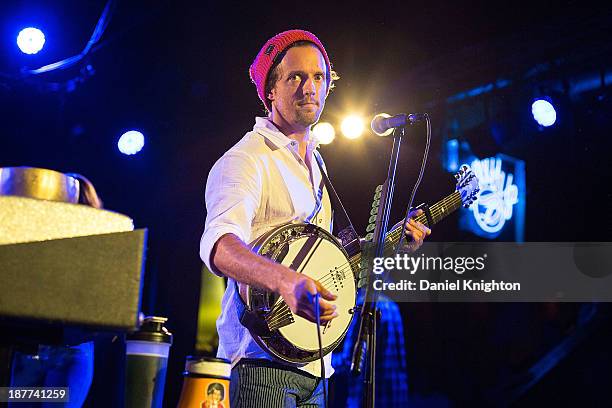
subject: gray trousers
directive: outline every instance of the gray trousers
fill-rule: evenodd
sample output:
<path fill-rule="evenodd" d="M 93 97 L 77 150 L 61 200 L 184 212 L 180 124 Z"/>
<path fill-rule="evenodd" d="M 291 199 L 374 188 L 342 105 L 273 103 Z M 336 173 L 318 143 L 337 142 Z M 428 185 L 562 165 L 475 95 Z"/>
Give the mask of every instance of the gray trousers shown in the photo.
<path fill-rule="evenodd" d="M 237 363 L 231 372 L 230 397 L 230 408 L 259 408 L 324 407 L 323 383 L 320 378 L 315 377 L 299 369 L 265 360 L 253 359 L 243 359 Z"/>

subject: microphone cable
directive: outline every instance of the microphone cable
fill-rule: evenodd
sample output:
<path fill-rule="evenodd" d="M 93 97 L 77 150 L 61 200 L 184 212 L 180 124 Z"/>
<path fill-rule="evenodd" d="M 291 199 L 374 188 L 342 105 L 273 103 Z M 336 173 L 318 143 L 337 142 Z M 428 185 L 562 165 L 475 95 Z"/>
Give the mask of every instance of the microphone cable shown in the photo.
<path fill-rule="evenodd" d="M 320 306 L 319 304 L 320 294 L 317 292 L 314 297 L 315 309 L 316 322 L 318 342 L 320 355 L 321 373 L 321 380 L 323 385 L 324 407 L 328 408 L 327 387 L 325 375 L 325 368 L 323 352 L 322 341 L 320 326 Z"/>
<path fill-rule="evenodd" d="M 427 113 L 423 113 L 424 117 L 426 121 L 427 135 L 425 148 L 417 181 L 413 188 L 411 193 L 407 211 L 402 228 L 405 228 L 405 224 L 409 219 L 409 215 L 412 208 L 414 199 L 418 188 L 422 180 L 428 156 L 430 146 L 431 136 L 431 124 L 429 116 Z M 401 234 L 400 242 L 398 244 L 397 249 L 401 248 L 403 244 L 405 238 L 405 234 Z"/>

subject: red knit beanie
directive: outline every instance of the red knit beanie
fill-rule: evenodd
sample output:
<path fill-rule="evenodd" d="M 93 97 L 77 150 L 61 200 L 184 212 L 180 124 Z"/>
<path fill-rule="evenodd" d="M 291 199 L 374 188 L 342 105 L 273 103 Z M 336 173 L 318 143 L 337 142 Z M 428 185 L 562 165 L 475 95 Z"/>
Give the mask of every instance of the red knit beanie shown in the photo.
<path fill-rule="evenodd" d="M 331 77 L 331 65 L 327 54 L 324 47 L 318 38 L 313 34 L 304 30 L 295 29 L 283 32 L 276 35 L 267 41 L 257 55 L 249 70 L 249 74 L 252 81 L 256 86 L 259 97 L 267 109 L 271 111 L 271 107 L 265 95 L 266 79 L 276 57 L 285 50 L 292 44 L 299 41 L 307 41 L 316 45 L 324 57 L 327 68 L 327 88 L 329 88 Z"/>

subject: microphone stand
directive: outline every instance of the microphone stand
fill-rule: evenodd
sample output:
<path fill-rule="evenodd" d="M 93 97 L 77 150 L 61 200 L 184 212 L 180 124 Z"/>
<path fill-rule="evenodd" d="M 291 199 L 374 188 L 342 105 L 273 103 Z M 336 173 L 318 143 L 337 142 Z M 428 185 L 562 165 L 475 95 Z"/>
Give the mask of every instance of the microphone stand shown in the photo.
<path fill-rule="evenodd" d="M 368 274 L 363 305 L 361 309 L 358 338 L 354 346 L 351 365 L 351 372 L 355 375 L 361 374 L 364 364 L 366 368 L 364 379 L 364 408 L 375 408 L 375 367 L 377 322 L 380 317 L 380 311 L 377 307 L 378 292 L 373 290 L 370 281 L 372 258 L 368 258 L 367 263 L 367 270 Z M 383 257 L 385 240 L 395 184 L 395 176 L 402 138 L 405 133 L 405 127 L 394 128 L 393 135 L 393 144 L 387 178 L 382 189 L 379 209 L 377 214 L 376 223 L 372 244 L 374 248 L 374 257 Z"/>

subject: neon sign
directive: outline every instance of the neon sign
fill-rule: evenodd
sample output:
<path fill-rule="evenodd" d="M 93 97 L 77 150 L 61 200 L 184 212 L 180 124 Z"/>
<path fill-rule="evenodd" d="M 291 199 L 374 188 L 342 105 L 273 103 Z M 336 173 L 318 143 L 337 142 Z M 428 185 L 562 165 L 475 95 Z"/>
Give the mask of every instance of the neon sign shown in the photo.
<path fill-rule="evenodd" d="M 512 218 L 513 212 L 513 206 L 519 202 L 519 190 L 517 185 L 513 184 L 514 178 L 513 174 L 502 171 L 502 160 L 498 157 L 493 157 L 480 160 L 473 160 L 471 164 L 472 169 L 479 181 L 480 187 L 476 202 L 470 207 L 475 221 L 480 228 L 487 233 L 496 233 L 502 230 L 506 222 Z"/>

